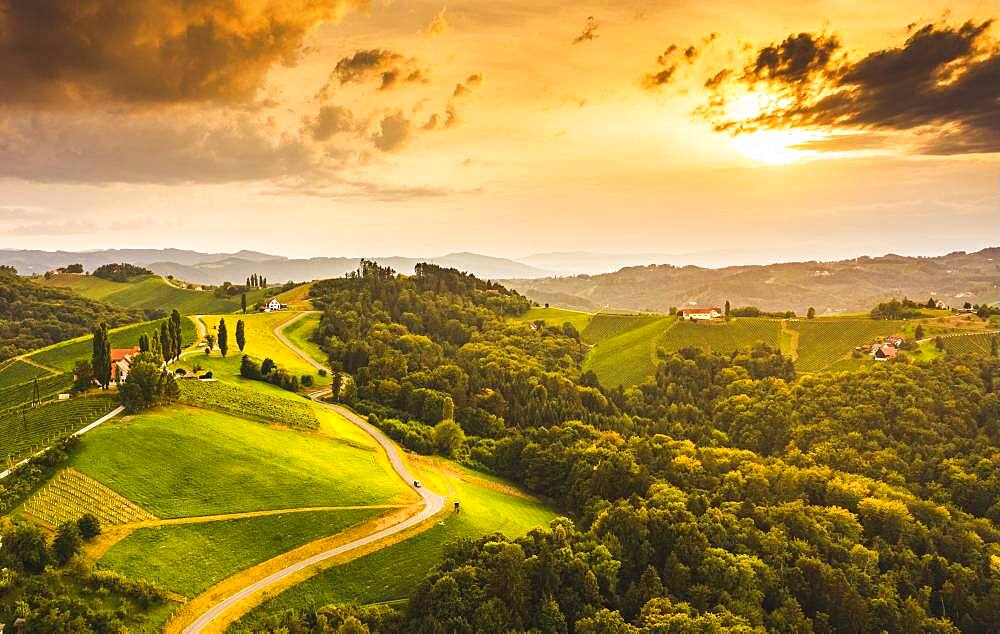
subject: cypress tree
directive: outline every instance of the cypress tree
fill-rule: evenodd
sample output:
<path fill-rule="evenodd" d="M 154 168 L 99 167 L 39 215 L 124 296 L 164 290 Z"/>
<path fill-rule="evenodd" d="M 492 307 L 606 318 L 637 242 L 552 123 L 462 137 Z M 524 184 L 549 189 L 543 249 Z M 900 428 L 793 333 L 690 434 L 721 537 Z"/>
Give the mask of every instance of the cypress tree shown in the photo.
<path fill-rule="evenodd" d="M 218 331 L 218 347 L 223 357 L 226 356 L 228 349 L 228 331 L 223 317 L 219 322 Z"/>
<path fill-rule="evenodd" d="M 147 342 L 149 346 L 149 350 L 148 351 L 157 357 L 161 357 L 162 355 L 159 336 L 155 328 L 151 335 L 147 335 Z"/>
<path fill-rule="evenodd" d="M 178 311 L 175 308 L 171 313 L 170 320 L 174 326 L 173 353 L 173 358 L 179 358 L 183 346 L 181 322 L 181 317 Z"/>
<path fill-rule="evenodd" d="M 168 362 L 171 360 L 170 353 L 171 355 L 171 339 L 168 328 L 168 322 L 166 321 L 160 323 L 159 343 L 160 341 L 160 352 L 163 359 Z"/>
<path fill-rule="evenodd" d="M 111 375 L 111 355 L 107 324 L 103 322 L 93 329 L 92 354 L 92 367 L 94 372 L 94 376 L 100 386 L 105 389 L 110 385 Z"/>
<path fill-rule="evenodd" d="M 244 349 L 245 345 L 245 326 L 243 320 L 238 320 L 236 326 L 235 336 L 237 345 L 241 353 Z"/>
<path fill-rule="evenodd" d="M 247 303 L 247 297 L 245 291 L 241 296 L 241 302 L 242 312 L 245 316 L 246 313 Z"/>
<path fill-rule="evenodd" d="M 166 323 L 167 325 L 167 337 L 166 346 L 164 350 L 164 356 L 168 362 L 172 361 L 176 356 L 176 327 L 173 321 L 168 319 Z"/>

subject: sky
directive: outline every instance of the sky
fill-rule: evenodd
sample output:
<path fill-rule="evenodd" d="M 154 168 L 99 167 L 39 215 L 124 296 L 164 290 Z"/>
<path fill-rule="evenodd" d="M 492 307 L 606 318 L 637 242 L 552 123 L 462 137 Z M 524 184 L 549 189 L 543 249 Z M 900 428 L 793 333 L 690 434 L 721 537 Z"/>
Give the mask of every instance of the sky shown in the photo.
<path fill-rule="evenodd" d="M 430 256 L 465 250 L 510 258 L 550 251 L 673 253 L 738 250 L 750 260 L 834 258 L 890 253 L 928 256 L 1000 243 L 1000 30 L 996 2 L 803 0 L 799 2 L 622 0 L 593 3 L 549 0 L 438 1 L 266 0 L 0 0 L 0 248 L 72 249 L 177 247 L 217 252 L 253 249 L 295 257 L 385 255 Z"/>

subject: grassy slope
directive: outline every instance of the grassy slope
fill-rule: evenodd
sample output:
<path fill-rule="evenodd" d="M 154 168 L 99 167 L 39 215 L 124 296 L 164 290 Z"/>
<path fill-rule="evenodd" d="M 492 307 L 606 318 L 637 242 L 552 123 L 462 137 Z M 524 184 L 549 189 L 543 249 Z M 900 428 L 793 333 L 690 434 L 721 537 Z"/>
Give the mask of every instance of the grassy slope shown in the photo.
<path fill-rule="evenodd" d="M 316 433 L 303 433 L 274 428 L 212 411 L 174 406 L 130 418 L 115 420 L 87 434 L 72 459 L 73 466 L 157 515 L 166 518 L 299 507 L 385 503 L 407 492 L 385 465 L 383 454 Z"/>
<path fill-rule="evenodd" d="M 547 325 L 554 326 L 560 326 L 564 323 L 569 322 L 581 333 L 586 329 L 594 316 L 592 313 L 556 308 L 535 307 L 530 309 L 525 313 L 515 318 L 515 321 L 524 322 L 533 322 L 537 320 L 543 320 Z"/>
<path fill-rule="evenodd" d="M 303 512 L 210 522 L 141 528 L 113 546 L 98 563 L 99 568 L 117 571 L 131 578 L 146 579 L 179 594 L 192 597 L 233 574 L 314 540 L 337 533 L 385 512 L 381 509 L 350 509 L 348 510 Z"/>
<path fill-rule="evenodd" d="M 515 489 L 493 478 L 465 469 L 447 461 L 422 459 L 416 466 L 422 480 L 437 491 L 451 493 L 454 498 L 460 500 L 462 509 L 458 515 L 449 511 L 443 519 L 426 530 L 406 540 L 341 565 L 330 568 L 280 594 L 248 614 L 233 630 L 246 631 L 256 615 L 309 606 L 319 606 L 340 602 L 373 603 L 400 599 L 408 596 L 414 587 L 440 559 L 445 545 L 461 538 L 476 538 L 496 531 L 511 536 L 523 535 L 534 527 L 547 525 L 556 514 L 540 503 L 517 494 Z"/>
<path fill-rule="evenodd" d="M 644 324 L 617 335 L 602 338 L 585 359 L 584 369 L 595 372 L 602 384 L 607 387 L 626 386 L 640 383 L 655 372 L 655 350 L 660 339 L 676 327 L 677 321 L 672 317 L 644 318 Z M 591 333 L 592 336 L 599 336 L 607 332 L 603 329 L 597 333 Z M 588 330 L 592 330 L 596 322 L 596 318 Z"/>
<path fill-rule="evenodd" d="M 16 385 L 32 381 L 35 378 L 45 377 L 51 375 L 48 371 L 20 360 L 13 359 L 0 363 L 0 390 L 12 387 Z"/>
<path fill-rule="evenodd" d="M 581 332 L 582 338 L 587 344 L 597 344 L 607 339 L 619 336 L 637 328 L 647 325 L 662 318 L 662 315 L 644 314 L 624 314 L 600 313 L 593 316 L 586 328 Z"/>
<path fill-rule="evenodd" d="M 144 276 L 125 283 L 115 282 L 91 276 L 67 274 L 55 276 L 41 282 L 47 285 L 71 290 L 89 299 L 98 299 L 124 307 L 147 309 L 176 309 L 183 314 L 220 313 L 230 313 L 240 309 L 240 295 L 227 298 L 218 298 L 210 291 L 200 291 L 178 288 L 168 284 L 161 276 Z M 266 290 L 254 290 L 247 293 L 248 306 L 265 297 Z"/>
<path fill-rule="evenodd" d="M 892 334 L 902 334 L 906 337 L 912 337 L 903 329 L 907 326 L 906 322 L 882 320 L 835 318 L 820 318 L 813 320 L 800 320 L 788 323 L 788 328 L 799 331 L 798 354 L 795 367 L 802 372 L 810 372 L 822 370 L 833 366 L 849 358 L 854 348 Z M 847 369 L 847 365 L 840 363 L 836 369 Z"/>
<path fill-rule="evenodd" d="M 285 337 L 289 339 L 292 343 L 319 363 L 327 364 L 327 356 L 318 345 L 310 340 L 309 338 L 318 326 L 321 317 L 320 313 L 310 313 L 296 321 L 282 331 Z"/>
<path fill-rule="evenodd" d="M 81 359 L 90 359 L 92 353 L 91 334 L 82 337 L 43 348 L 28 355 L 33 361 L 68 372 L 72 370 L 75 362 Z M 124 348 L 136 346 L 140 335 L 158 331 L 161 320 L 156 320 L 110 330 L 111 348 Z M 197 332 L 192 321 L 186 318 L 181 320 L 182 328 L 182 336 L 185 346 L 195 341 Z"/>
<path fill-rule="evenodd" d="M 312 304 L 309 298 L 309 293 L 313 283 L 309 282 L 296 286 L 289 290 L 275 296 L 278 301 L 289 306 L 290 310 L 312 310 Z"/>

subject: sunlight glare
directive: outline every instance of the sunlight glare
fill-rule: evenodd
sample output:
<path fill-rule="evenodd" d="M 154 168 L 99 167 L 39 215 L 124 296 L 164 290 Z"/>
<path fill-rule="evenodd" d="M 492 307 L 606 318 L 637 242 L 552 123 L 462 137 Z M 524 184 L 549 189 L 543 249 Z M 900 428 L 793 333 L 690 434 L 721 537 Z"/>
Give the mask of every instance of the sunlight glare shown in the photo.
<path fill-rule="evenodd" d="M 809 131 L 793 130 L 762 130 L 756 132 L 740 135 L 731 139 L 733 146 L 746 157 L 770 165 L 784 165 L 814 155 L 812 151 L 797 149 L 793 146 L 824 136 L 819 133 Z"/>

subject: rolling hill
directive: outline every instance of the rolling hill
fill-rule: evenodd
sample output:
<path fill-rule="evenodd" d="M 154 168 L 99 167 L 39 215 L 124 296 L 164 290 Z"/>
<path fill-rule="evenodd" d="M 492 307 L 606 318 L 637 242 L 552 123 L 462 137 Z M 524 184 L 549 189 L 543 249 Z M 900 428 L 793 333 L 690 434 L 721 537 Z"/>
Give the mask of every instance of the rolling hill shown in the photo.
<path fill-rule="evenodd" d="M 592 310 L 609 306 L 619 309 L 667 312 L 671 306 L 721 305 L 728 299 L 733 306 L 755 306 L 768 311 L 793 310 L 803 316 L 811 306 L 820 314 L 866 311 L 879 302 L 892 297 L 927 298 L 931 295 L 957 307 L 966 301 L 990 303 L 1000 300 L 1000 248 L 994 247 L 973 253 L 957 252 L 938 257 L 909 257 L 890 255 L 829 262 L 798 262 L 713 269 L 690 266 L 655 265 L 631 267 L 608 274 L 509 280 L 504 283 L 538 302 L 571 308 Z"/>

